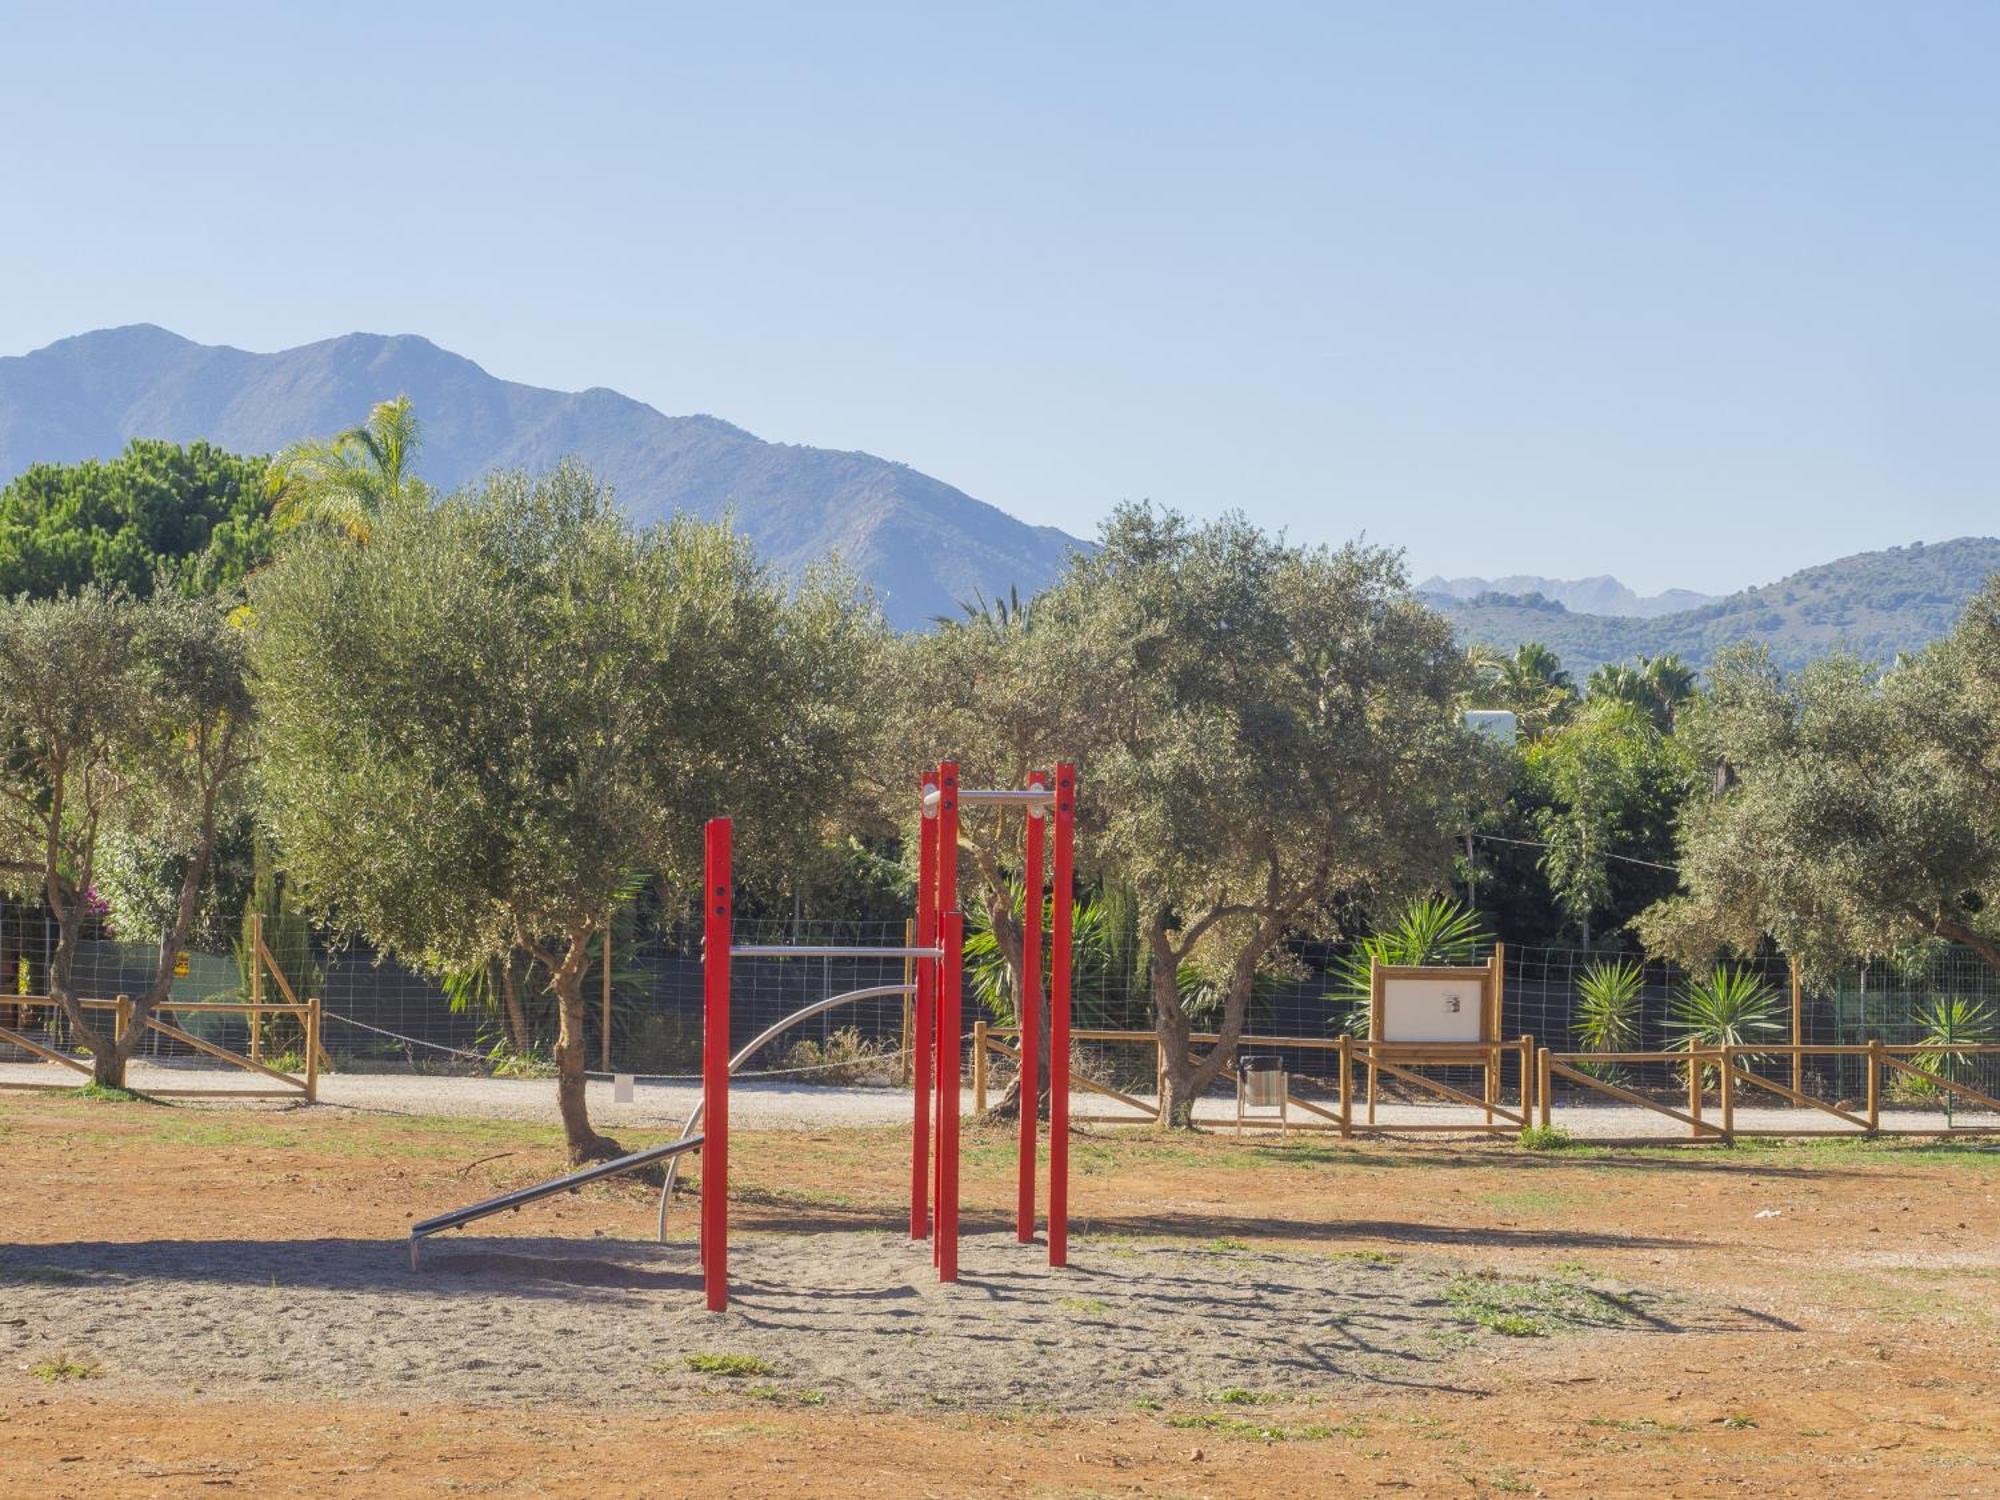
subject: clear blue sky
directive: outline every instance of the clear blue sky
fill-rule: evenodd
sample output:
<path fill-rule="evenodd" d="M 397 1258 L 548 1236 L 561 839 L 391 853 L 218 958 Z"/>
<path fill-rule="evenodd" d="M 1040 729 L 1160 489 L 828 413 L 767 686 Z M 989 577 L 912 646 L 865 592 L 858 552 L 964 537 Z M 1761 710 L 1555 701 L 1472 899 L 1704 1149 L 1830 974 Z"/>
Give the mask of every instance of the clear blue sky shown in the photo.
<path fill-rule="evenodd" d="M 17 353 L 89 327 L 152 320 L 198 339 L 267 350 L 355 329 L 422 333 L 507 377 L 565 388 L 608 384 L 670 412 L 712 411 L 771 439 L 866 449 L 914 464 L 1026 518 L 1085 532 L 1119 498 L 1148 497 L 1205 515 L 1234 505 L 1301 538 L 1395 542 L 1418 572 L 1614 572 L 1640 587 L 1732 588 L 1855 549 L 2000 529 L 2000 6 L 1972 4 L 983 5 L 320 5 L 0 4 L 0 352 Z"/>

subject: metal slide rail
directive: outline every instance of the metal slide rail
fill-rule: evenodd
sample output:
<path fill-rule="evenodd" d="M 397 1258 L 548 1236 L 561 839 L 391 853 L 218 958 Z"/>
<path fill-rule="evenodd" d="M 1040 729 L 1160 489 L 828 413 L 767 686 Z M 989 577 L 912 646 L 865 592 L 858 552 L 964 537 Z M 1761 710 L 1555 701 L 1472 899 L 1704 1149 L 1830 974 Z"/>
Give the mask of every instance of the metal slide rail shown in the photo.
<path fill-rule="evenodd" d="M 612 1159 L 526 1188 L 515 1190 L 414 1224 L 410 1231 L 410 1253 L 412 1270 L 419 1268 L 421 1240 L 430 1235 L 565 1192 L 573 1192 L 586 1185 L 636 1169 L 663 1159 L 678 1159 L 679 1155 L 702 1146 L 702 1136 L 684 1136 L 679 1140 Z"/>
<path fill-rule="evenodd" d="M 840 1006 L 871 999 L 908 996 L 915 993 L 915 985 L 887 984 L 838 993 L 807 1005 L 767 1028 L 738 1051 L 729 1061 L 729 1072 L 732 1076 L 762 1048 L 796 1024 Z M 661 1191 L 657 1220 L 657 1240 L 665 1244 L 669 1203 L 677 1178 L 679 1160 L 677 1155 L 669 1164 Z M 698 1100 L 683 1127 L 683 1140 L 701 1121 L 705 1100 Z M 732 948 L 732 957 L 745 950 Z M 899 950 L 860 950 L 873 953 Z M 783 950 L 794 955 L 798 950 Z"/>

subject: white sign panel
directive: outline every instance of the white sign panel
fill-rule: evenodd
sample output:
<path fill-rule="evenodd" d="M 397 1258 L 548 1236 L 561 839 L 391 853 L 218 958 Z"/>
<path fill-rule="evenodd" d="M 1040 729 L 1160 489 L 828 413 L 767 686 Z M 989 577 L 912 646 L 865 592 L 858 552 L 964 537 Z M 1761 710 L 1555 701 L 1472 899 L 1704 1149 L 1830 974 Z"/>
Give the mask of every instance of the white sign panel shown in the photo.
<path fill-rule="evenodd" d="M 1383 978 L 1381 1040 L 1400 1043 L 1479 1043 L 1482 1039 L 1483 988 L 1479 971 L 1462 978 L 1417 978 L 1387 977 Z"/>

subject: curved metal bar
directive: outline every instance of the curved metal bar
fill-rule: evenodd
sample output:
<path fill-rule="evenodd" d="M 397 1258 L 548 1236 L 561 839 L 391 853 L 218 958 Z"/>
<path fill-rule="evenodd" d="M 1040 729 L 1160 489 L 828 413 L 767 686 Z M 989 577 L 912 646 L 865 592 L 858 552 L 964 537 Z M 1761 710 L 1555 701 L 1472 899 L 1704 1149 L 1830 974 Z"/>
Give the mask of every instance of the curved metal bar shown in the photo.
<path fill-rule="evenodd" d="M 867 987 L 823 998 L 787 1016 L 764 1031 L 743 1047 L 729 1061 L 729 1071 L 732 1076 L 760 1049 L 798 1023 L 843 1005 L 871 999 L 915 994 L 915 985 L 894 984 Z M 680 1157 L 676 1155 L 669 1160 L 660 1198 L 657 1222 L 657 1241 L 665 1243 L 668 1207 L 677 1176 Z M 683 1127 L 682 1139 L 687 1140 L 701 1120 L 703 1102 L 698 1100 Z"/>

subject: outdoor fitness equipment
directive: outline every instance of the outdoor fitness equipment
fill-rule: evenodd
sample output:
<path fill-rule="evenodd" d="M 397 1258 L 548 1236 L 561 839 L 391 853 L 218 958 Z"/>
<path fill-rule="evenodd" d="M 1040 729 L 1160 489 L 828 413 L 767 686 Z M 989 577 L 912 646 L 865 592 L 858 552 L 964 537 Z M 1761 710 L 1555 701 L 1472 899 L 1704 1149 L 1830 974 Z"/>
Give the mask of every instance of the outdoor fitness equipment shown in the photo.
<path fill-rule="evenodd" d="M 1054 904 L 1051 926 L 1051 1112 L 1049 1260 L 1054 1267 L 1067 1262 L 1067 1060 L 1069 1056 L 1075 770 L 1059 764 L 1053 779 L 1035 772 L 1020 790 L 961 790 L 957 763 L 945 762 L 922 776 L 916 940 L 912 946 L 733 945 L 732 827 L 730 818 L 713 819 L 706 827 L 704 883 L 704 1044 L 702 1124 L 701 1252 L 707 1305 L 718 1312 L 727 1306 L 729 1079 L 735 1068 L 793 1022 L 850 1000 L 904 992 L 900 985 L 847 992 L 808 1006 L 729 1056 L 730 968 L 732 959 L 901 958 L 913 961 L 915 986 L 914 1090 L 910 1238 L 930 1237 L 940 1282 L 958 1278 L 960 1089 L 963 1042 L 963 918 L 957 898 L 958 826 L 962 806 L 1021 806 L 1028 815 L 1024 869 L 1028 917 L 1023 937 L 1028 979 L 1022 994 L 1023 1019 L 1021 1156 L 1017 1186 L 1017 1236 L 1024 1244 L 1033 1238 L 1040 975 L 1040 918 L 1045 822 L 1054 811 Z"/>
<path fill-rule="evenodd" d="M 1030 1244 L 1034 1231 L 1041 971 L 1041 918 L 1046 826 L 1053 812 L 1053 901 L 1050 928 L 1050 1157 L 1048 1253 L 1051 1266 L 1067 1265 L 1068 1116 L 1075 772 L 1066 762 L 1050 777 L 1038 771 L 1018 790 L 961 790 L 956 762 L 945 762 L 921 777 L 918 903 L 914 946 L 733 945 L 733 844 L 730 818 L 711 819 L 704 830 L 702 1098 L 677 1140 L 421 1221 L 410 1230 L 412 1267 L 424 1237 L 662 1160 L 668 1163 L 657 1220 L 663 1240 L 669 1200 L 682 1154 L 701 1151 L 700 1247 L 706 1305 L 715 1312 L 727 1308 L 729 1080 L 751 1056 L 797 1022 L 856 1000 L 914 993 L 914 1090 L 910 1238 L 930 1238 L 941 1282 L 955 1282 L 958 1276 L 960 1087 L 963 1040 L 963 919 L 957 895 L 958 831 L 962 806 L 1022 807 L 1025 814 L 1024 983 L 1021 998 L 1021 1108 L 1016 1213 L 1017 1239 Z M 730 1054 L 730 964 L 735 959 L 901 958 L 912 962 L 915 984 L 870 986 L 824 997 L 782 1019 Z"/>

